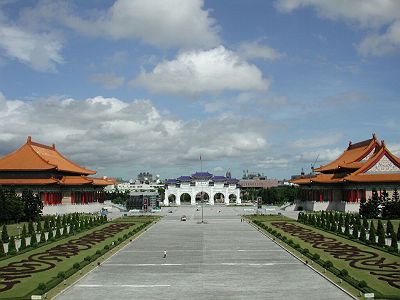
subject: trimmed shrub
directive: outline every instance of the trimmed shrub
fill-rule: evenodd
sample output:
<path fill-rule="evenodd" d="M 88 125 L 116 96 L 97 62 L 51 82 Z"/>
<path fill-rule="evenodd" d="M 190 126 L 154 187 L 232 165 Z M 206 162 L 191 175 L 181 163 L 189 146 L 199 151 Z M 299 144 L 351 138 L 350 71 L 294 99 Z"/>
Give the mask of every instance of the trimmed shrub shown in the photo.
<path fill-rule="evenodd" d="M 358 285 L 360 288 L 366 288 L 367 287 L 367 283 L 363 280 L 359 282 Z"/>
<path fill-rule="evenodd" d="M 44 291 L 45 289 L 46 291 L 46 284 L 44 283 L 39 283 L 38 288 L 37 286 L 38 290 Z"/>
<path fill-rule="evenodd" d="M 16 250 L 15 245 L 15 240 L 14 236 L 11 236 L 9 240 L 9 241 L 8 245 L 9 243 L 8 252 L 10 254 L 14 254 Z"/>
<path fill-rule="evenodd" d="M 80 264 L 78 263 L 74 263 L 73 268 L 75 269 L 79 269 L 80 268 Z"/>
<path fill-rule="evenodd" d="M 66 277 L 65 272 L 62 272 L 62 271 L 58 273 L 57 276 L 58 278 L 63 279 Z"/>
<path fill-rule="evenodd" d="M 35 232 L 34 226 L 32 221 L 33 220 L 29 221 L 28 226 L 28 231 L 29 235 L 30 235 Z"/>
<path fill-rule="evenodd" d="M 320 255 L 316 253 L 311 257 L 315 260 L 319 260 L 320 259 Z"/>
<path fill-rule="evenodd" d="M 349 236 L 350 234 L 350 222 L 349 215 L 347 214 L 345 219 L 345 223 L 344 227 L 345 227 L 344 231 L 344 235 Z"/>
<path fill-rule="evenodd" d="M 387 237 L 392 237 L 393 232 L 394 234 L 394 229 L 393 225 L 390 220 L 388 220 L 386 228 L 386 231 Z"/>
<path fill-rule="evenodd" d="M 8 234 L 7 227 L 6 225 L 3 225 L 2 230 L 1 241 L 2 239 L 3 243 L 5 243 L 9 242 L 10 239 Z"/>
<path fill-rule="evenodd" d="M 36 233 L 34 232 L 30 235 L 31 239 L 31 245 L 32 247 L 36 247 L 37 246 L 37 242 Z"/>
<path fill-rule="evenodd" d="M 324 268 L 328 269 L 332 267 L 333 265 L 333 263 L 332 262 L 328 260 L 329 261 L 325 261 L 323 265 L 324 267 Z"/>
<path fill-rule="evenodd" d="M 390 246 L 393 251 L 397 252 L 398 250 L 398 245 L 397 234 L 393 231 L 392 230 L 391 242 L 391 246 Z"/>
<path fill-rule="evenodd" d="M 348 271 L 346 269 L 342 269 L 340 272 L 340 275 L 344 277 L 348 276 Z"/>
<path fill-rule="evenodd" d="M 353 227 L 352 236 L 354 239 L 358 239 L 358 226 L 356 222 Z"/>
<path fill-rule="evenodd" d="M 378 224 L 378 245 L 382 247 L 386 246 L 385 245 L 385 232 L 384 228 L 382 224 L 379 219 Z"/>
<path fill-rule="evenodd" d="M 360 241 L 366 242 L 366 232 L 364 226 L 365 225 L 362 225 L 360 231 L 360 235 L 359 237 Z"/>
<path fill-rule="evenodd" d="M 372 244 L 376 244 L 376 233 L 375 229 L 374 224 L 372 221 L 371 224 L 369 232 L 369 242 Z"/>

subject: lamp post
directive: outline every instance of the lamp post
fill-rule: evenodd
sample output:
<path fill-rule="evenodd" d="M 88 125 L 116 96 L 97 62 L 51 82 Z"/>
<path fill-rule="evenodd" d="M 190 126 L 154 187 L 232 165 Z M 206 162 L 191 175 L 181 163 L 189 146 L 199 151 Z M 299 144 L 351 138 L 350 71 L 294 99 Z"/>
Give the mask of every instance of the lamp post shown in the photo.
<path fill-rule="evenodd" d="M 201 204 L 202 210 L 202 218 L 201 223 L 204 223 L 203 216 L 203 211 L 204 203 L 203 199 L 204 201 L 203 196 L 203 192 L 201 192 L 200 197 L 201 197 L 201 201 L 202 205 Z"/>

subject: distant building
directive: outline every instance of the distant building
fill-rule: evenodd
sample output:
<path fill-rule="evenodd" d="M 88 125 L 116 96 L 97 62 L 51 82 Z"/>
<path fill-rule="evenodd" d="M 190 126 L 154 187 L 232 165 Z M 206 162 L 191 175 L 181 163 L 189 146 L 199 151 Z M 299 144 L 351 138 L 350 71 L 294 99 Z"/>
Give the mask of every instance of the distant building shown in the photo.
<path fill-rule="evenodd" d="M 141 192 L 133 191 L 135 192 L 130 192 L 130 199 L 127 201 L 131 201 L 134 208 L 137 209 L 142 209 L 146 210 L 159 207 L 160 197 L 159 193 L 157 192 L 153 192 L 149 191 Z"/>
<path fill-rule="evenodd" d="M 138 174 L 137 179 L 139 182 L 144 183 L 148 183 L 153 182 L 153 175 L 151 173 L 147 172 L 142 172 Z"/>
<path fill-rule="evenodd" d="M 350 142 L 346 150 L 335 160 L 323 166 L 314 169 L 312 174 L 302 175 L 290 181 L 293 183 L 299 185 L 301 189 L 300 198 L 296 203 L 296 208 L 299 209 L 319 211 L 320 210 L 355 211 L 359 211 L 360 201 L 365 200 L 371 197 L 373 189 L 377 190 L 380 194 L 384 191 L 388 192 L 390 197 L 392 197 L 393 191 L 400 188 L 400 159 L 393 154 L 388 150 L 384 141 L 379 142 L 374 133 L 371 139 L 360 142 L 354 144 Z"/>
<path fill-rule="evenodd" d="M 215 176 L 207 172 L 198 172 L 188 176 L 181 176 L 176 179 L 168 179 L 165 183 L 165 192 L 164 205 L 180 205 L 184 204 L 193 205 L 203 202 L 211 205 L 218 204 L 223 204 L 227 205 L 232 204 L 241 204 L 240 191 L 238 184 L 239 180 L 222 176 Z"/>

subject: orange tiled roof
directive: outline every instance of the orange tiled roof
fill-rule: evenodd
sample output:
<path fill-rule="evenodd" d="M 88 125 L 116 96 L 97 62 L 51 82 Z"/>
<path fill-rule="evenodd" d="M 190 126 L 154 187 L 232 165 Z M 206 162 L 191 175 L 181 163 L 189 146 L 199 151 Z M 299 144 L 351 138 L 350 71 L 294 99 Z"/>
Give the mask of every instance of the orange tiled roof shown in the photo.
<path fill-rule="evenodd" d="M 63 176 L 59 182 L 62 185 L 82 185 L 91 184 L 92 182 L 93 181 L 85 176 Z"/>
<path fill-rule="evenodd" d="M 342 176 L 335 174 L 318 174 L 315 178 L 311 178 L 311 182 L 322 183 L 336 183 L 343 182 L 343 176 Z"/>
<path fill-rule="evenodd" d="M 43 179 L 23 179 L 17 178 L 19 179 L 0 179 L 0 185 L 43 185 L 54 184 L 58 182 L 59 181 L 53 178 Z"/>
<path fill-rule="evenodd" d="M 79 166 L 66 158 L 56 150 L 54 143 L 51 147 L 46 145 L 40 144 L 32 141 L 29 136 L 26 143 L 15 151 L 0 159 L 0 170 L 21 170 L 26 171 L 30 170 L 35 171 L 51 170 L 54 169 L 74 173 L 87 175 L 96 173 L 97 172 Z"/>
<path fill-rule="evenodd" d="M 300 184 L 309 184 L 311 183 L 311 179 L 317 177 L 315 176 L 313 177 L 302 177 L 290 180 L 291 183 L 302 185 Z"/>
<path fill-rule="evenodd" d="M 112 180 L 107 178 L 108 179 L 102 178 L 88 178 L 92 180 L 92 183 L 93 185 L 104 186 L 116 184 L 116 181 Z"/>
<path fill-rule="evenodd" d="M 400 169 L 400 159 L 391 153 L 386 147 L 384 141 L 382 141 L 382 146 L 380 150 L 359 169 L 346 177 L 345 180 L 355 182 L 400 182 L 400 172 L 392 173 L 391 172 L 385 173 L 386 172 L 378 173 L 367 173 L 372 168 L 385 156 L 395 166 Z"/>
<path fill-rule="evenodd" d="M 341 168 L 347 168 L 352 169 L 356 167 L 356 166 L 360 167 L 360 164 L 353 164 L 359 162 L 363 159 L 375 149 L 380 146 L 378 141 L 376 138 L 375 134 L 373 134 L 373 138 L 368 140 L 363 141 L 355 144 L 349 144 L 348 148 L 344 151 L 342 155 L 335 160 L 328 164 L 315 169 L 313 170 L 319 172 L 323 172 L 332 171 Z"/>

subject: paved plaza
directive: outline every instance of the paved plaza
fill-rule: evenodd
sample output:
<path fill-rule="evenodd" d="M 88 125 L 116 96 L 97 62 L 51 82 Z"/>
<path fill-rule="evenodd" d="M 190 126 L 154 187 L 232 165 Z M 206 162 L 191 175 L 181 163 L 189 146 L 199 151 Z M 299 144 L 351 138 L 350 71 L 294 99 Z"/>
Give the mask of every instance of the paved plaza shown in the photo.
<path fill-rule="evenodd" d="M 245 210 L 241 207 L 208 207 L 204 208 L 204 219 L 208 224 L 197 224 L 201 219 L 201 209 L 190 207 L 171 208 L 172 213 L 168 213 L 168 208 L 163 210 L 166 216 L 142 235 L 100 266 L 55 298 L 60 300 L 77 299 L 193 299 L 351 299 L 349 296 L 289 254 L 247 223 L 241 221 L 240 216 Z M 188 221 L 180 221 L 181 215 L 187 215 Z M 163 258 L 163 250 L 167 250 L 167 258 Z"/>

